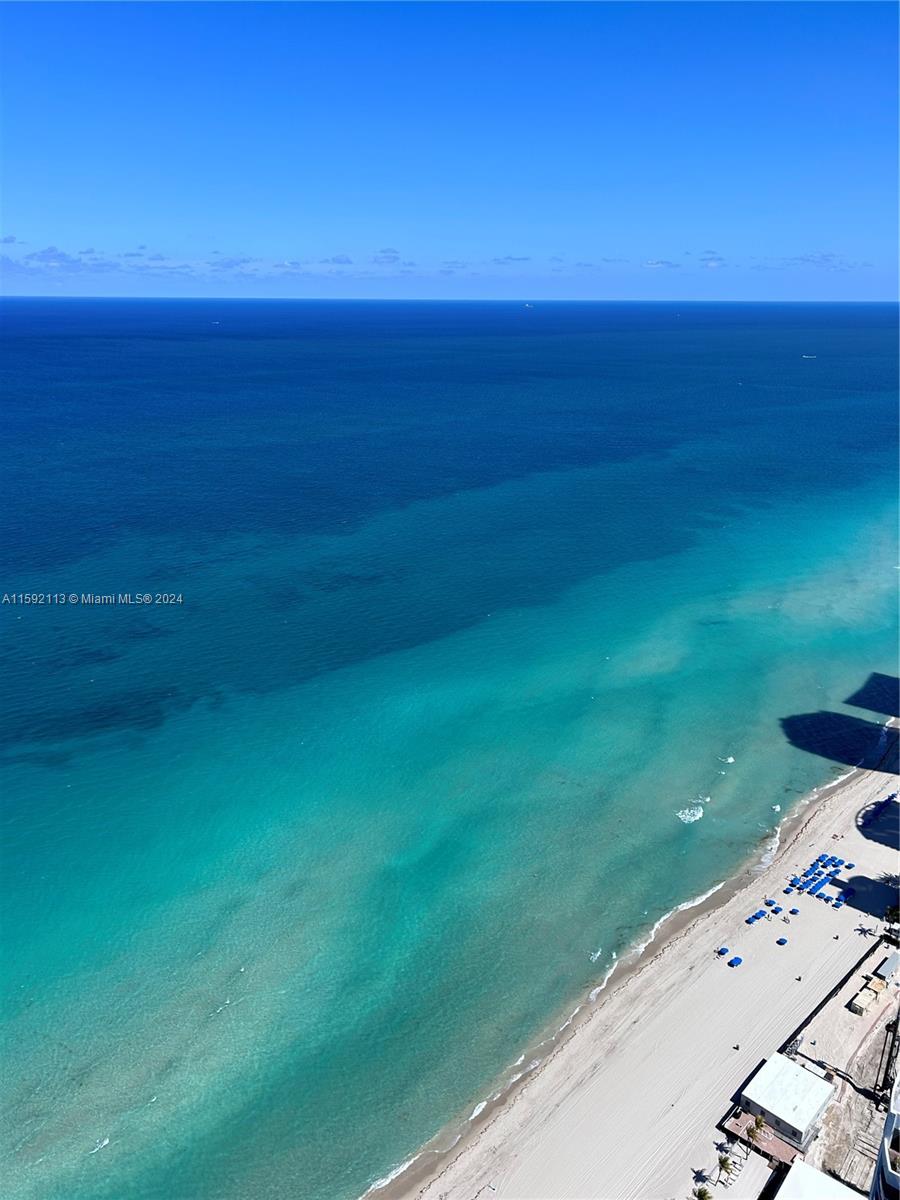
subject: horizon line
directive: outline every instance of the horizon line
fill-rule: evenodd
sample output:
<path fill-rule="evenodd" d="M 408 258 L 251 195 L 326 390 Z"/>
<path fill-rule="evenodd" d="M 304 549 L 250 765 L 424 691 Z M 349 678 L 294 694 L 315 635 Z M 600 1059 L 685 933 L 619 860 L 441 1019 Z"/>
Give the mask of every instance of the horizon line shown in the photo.
<path fill-rule="evenodd" d="M 186 296 L 6 294 L 0 293 L 0 300 L 51 300 L 60 301 L 99 300 L 122 301 L 192 301 L 284 303 L 435 303 L 461 304 L 484 303 L 534 304 L 590 304 L 595 303 L 640 304 L 875 304 L 900 304 L 900 295 L 889 298 L 863 298 L 829 299 L 796 297 L 790 298 L 680 298 L 554 297 L 550 298 L 506 297 L 457 297 L 435 296 L 406 297 L 260 296 L 226 296 L 206 295 Z"/>

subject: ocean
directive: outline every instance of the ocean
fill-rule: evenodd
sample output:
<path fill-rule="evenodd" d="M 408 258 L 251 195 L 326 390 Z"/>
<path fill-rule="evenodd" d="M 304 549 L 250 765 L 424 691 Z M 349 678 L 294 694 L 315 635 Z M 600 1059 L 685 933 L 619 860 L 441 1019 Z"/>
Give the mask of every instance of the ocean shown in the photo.
<path fill-rule="evenodd" d="M 2 729 L 3 1193 L 15 1200 L 352 1200 L 446 1126 L 448 1138 L 659 918 L 762 853 L 791 807 L 876 745 L 884 715 L 859 701 L 870 675 L 897 673 L 896 305 L 357 302 L 3 300 Z"/>

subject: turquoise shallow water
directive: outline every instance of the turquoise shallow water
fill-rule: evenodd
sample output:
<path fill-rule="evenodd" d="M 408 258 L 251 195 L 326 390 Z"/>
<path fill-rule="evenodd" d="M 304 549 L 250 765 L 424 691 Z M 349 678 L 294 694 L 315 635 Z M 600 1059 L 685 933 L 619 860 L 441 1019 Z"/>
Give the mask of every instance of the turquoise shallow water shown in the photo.
<path fill-rule="evenodd" d="M 6 358 L 15 397 L 8 478 L 27 501 L 7 531 L 5 591 L 180 591 L 185 603 L 165 608 L 3 606 L 5 673 L 12 699 L 4 732 L 4 901 L 5 1175 L 17 1199 L 352 1197 L 489 1094 L 540 1031 L 664 913 L 732 872 L 807 789 L 842 771 L 882 716 L 844 703 L 872 671 L 895 672 L 894 309 L 880 306 L 556 306 L 524 328 L 518 306 L 102 305 L 18 303 L 7 312 Z M 848 719 L 846 744 L 832 737 L 791 745 L 780 720 L 821 711 Z"/>

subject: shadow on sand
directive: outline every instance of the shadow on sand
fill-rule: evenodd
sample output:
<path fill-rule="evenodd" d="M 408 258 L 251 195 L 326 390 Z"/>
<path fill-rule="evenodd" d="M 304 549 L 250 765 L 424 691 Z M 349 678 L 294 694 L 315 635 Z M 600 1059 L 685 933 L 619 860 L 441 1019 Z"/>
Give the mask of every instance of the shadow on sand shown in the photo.
<path fill-rule="evenodd" d="M 888 797 L 865 807 L 857 813 L 856 826 L 859 832 L 868 839 L 900 852 L 900 806 L 897 802 L 897 795 L 895 793 Z"/>
<path fill-rule="evenodd" d="M 897 888 L 888 881 L 889 877 L 875 879 L 862 875 L 854 874 L 848 878 L 841 878 L 840 886 L 845 889 L 851 889 L 853 893 L 846 900 L 846 905 L 860 913 L 879 919 L 884 919 L 886 910 L 897 903 Z"/>

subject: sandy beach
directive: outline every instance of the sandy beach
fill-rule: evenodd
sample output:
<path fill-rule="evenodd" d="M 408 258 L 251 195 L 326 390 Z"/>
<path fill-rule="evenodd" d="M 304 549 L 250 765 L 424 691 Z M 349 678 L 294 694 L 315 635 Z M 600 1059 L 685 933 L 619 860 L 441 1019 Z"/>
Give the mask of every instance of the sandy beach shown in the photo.
<path fill-rule="evenodd" d="M 428 1200 L 471 1200 L 481 1195 L 532 1200 L 596 1197 L 605 1200 L 651 1200 L 689 1196 L 698 1169 L 713 1172 L 720 1135 L 716 1129 L 740 1087 L 860 959 L 894 890 L 879 877 L 897 871 L 897 854 L 890 836 L 874 835 L 860 817 L 894 791 L 894 755 L 877 770 L 858 770 L 806 801 L 783 825 L 781 845 L 769 865 L 749 870 L 694 909 L 674 916 L 648 951 L 579 1014 L 568 1037 L 510 1095 L 484 1111 L 449 1153 L 427 1148 L 406 1171 L 372 1194 L 382 1200 L 413 1196 Z M 839 911 L 808 896 L 782 896 L 788 877 L 825 851 L 856 864 L 849 874 L 857 895 Z M 767 896 L 800 908 L 788 926 L 778 918 L 746 926 L 745 919 Z M 767 1177 L 763 1159 L 756 1154 L 728 1194 L 755 1197 Z M 722 945 L 743 958 L 742 966 L 730 969 L 714 952 Z"/>

